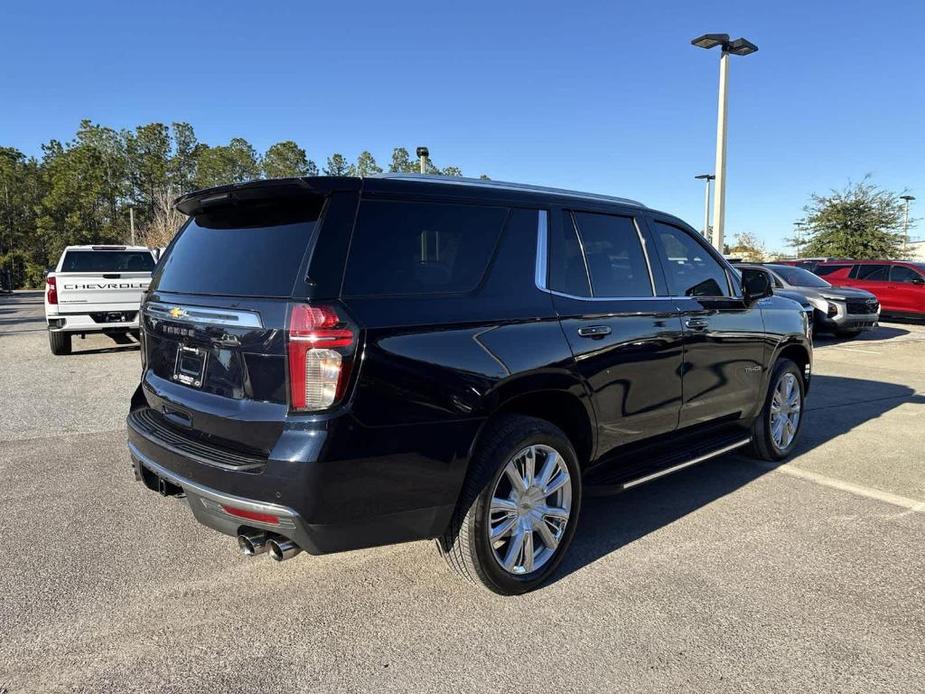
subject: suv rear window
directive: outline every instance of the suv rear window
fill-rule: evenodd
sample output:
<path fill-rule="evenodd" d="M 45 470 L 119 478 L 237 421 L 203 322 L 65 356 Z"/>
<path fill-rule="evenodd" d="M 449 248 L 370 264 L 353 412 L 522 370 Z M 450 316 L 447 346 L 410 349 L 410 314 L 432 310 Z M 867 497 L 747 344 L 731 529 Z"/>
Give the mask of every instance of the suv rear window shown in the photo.
<path fill-rule="evenodd" d="M 492 256 L 508 212 L 508 208 L 432 203 L 373 201 L 362 201 L 349 252 L 343 294 L 350 296 L 406 295 L 468 292 L 479 284 Z"/>
<path fill-rule="evenodd" d="M 307 198 L 296 203 L 264 203 L 208 212 L 194 217 L 181 232 L 162 261 L 152 283 L 152 289 L 182 293 L 245 296 L 285 297 L 292 295 L 306 250 L 321 212 L 322 199 Z"/>
<path fill-rule="evenodd" d="M 88 273 L 111 272 L 150 272 L 154 269 L 155 264 L 152 254 L 146 251 L 111 251 L 74 250 L 66 252 L 62 265 L 61 272 L 84 272 Z"/>

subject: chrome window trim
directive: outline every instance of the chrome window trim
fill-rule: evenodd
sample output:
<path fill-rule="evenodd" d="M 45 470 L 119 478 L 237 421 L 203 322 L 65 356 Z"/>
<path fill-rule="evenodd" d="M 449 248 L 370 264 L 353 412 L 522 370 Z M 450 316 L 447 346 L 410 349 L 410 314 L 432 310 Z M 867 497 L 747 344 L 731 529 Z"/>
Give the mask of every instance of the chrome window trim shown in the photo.
<path fill-rule="evenodd" d="M 157 302 L 148 302 L 143 309 L 143 313 L 159 320 L 168 320 L 176 322 L 227 326 L 231 327 L 264 328 L 261 319 L 257 312 L 243 310 L 210 308 L 178 304 L 169 304 Z M 170 312 L 177 309 L 183 314 L 175 317 Z"/>
<path fill-rule="evenodd" d="M 535 284 L 539 290 L 552 295 L 576 300 L 596 302 L 621 300 L 628 301 L 645 301 L 668 300 L 679 298 L 694 298 L 688 297 L 660 296 L 656 295 L 653 275 L 646 245 L 636 218 L 632 217 L 637 233 L 640 238 L 642 250 L 645 257 L 653 292 L 652 296 L 587 297 L 574 295 L 550 289 L 547 285 L 548 269 L 548 210 L 542 208 L 538 213 L 536 264 L 535 271 Z M 576 229 L 576 236 L 580 244 L 582 244 L 580 234 Z M 589 274 L 589 287 L 593 290 Z M 571 211 L 563 210 L 568 213 L 571 219 Z M 581 250 L 584 257 L 583 245 Z"/>

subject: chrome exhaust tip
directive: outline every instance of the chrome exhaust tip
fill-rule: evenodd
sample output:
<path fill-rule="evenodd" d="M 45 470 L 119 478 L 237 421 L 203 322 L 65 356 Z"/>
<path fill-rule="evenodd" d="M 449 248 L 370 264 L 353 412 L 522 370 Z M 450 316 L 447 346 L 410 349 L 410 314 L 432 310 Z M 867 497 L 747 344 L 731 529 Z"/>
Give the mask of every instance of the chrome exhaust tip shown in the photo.
<path fill-rule="evenodd" d="M 237 538 L 239 548 L 242 554 L 246 556 L 254 556 L 266 552 L 268 548 L 268 538 L 266 533 L 257 531 L 240 533 Z"/>
<path fill-rule="evenodd" d="M 268 543 L 270 556 L 274 561 L 283 561 L 292 558 L 302 551 L 300 547 L 292 541 L 286 538 L 280 537 L 270 539 Z"/>

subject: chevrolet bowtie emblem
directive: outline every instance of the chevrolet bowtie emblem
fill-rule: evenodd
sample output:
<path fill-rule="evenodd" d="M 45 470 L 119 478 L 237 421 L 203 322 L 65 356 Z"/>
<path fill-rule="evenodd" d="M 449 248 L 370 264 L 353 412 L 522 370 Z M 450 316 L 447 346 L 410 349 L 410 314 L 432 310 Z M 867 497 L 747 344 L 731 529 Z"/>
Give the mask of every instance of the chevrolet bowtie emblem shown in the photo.
<path fill-rule="evenodd" d="M 170 309 L 169 314 L 172 318 L 177 319 L 184 317 L 188 315 L 186 311 L 179 307 L 174 307 Z"/>

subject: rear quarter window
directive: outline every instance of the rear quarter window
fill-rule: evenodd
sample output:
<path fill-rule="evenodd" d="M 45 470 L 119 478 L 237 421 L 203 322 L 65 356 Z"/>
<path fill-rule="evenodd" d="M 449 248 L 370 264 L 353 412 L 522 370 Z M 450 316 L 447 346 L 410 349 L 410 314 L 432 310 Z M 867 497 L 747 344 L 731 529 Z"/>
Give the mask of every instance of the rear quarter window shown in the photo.
<path fill-rule="evenodd" d="M 499 207 L 401 201 L 367 201 L 361 203 L 349 251 L 343 290 L 344 296 L 373 296 L 465 293 L 476 288 L 484 275 L 495 249 L 509 210 Z"/>
<path fill-rule="evenodd" d="M 819 265 L 812 271 L 819 276 L 827 276 L 846 269 L 850 269 L 852 265 Z M 838 274 L 844 274 L 843 272 Z"/>

